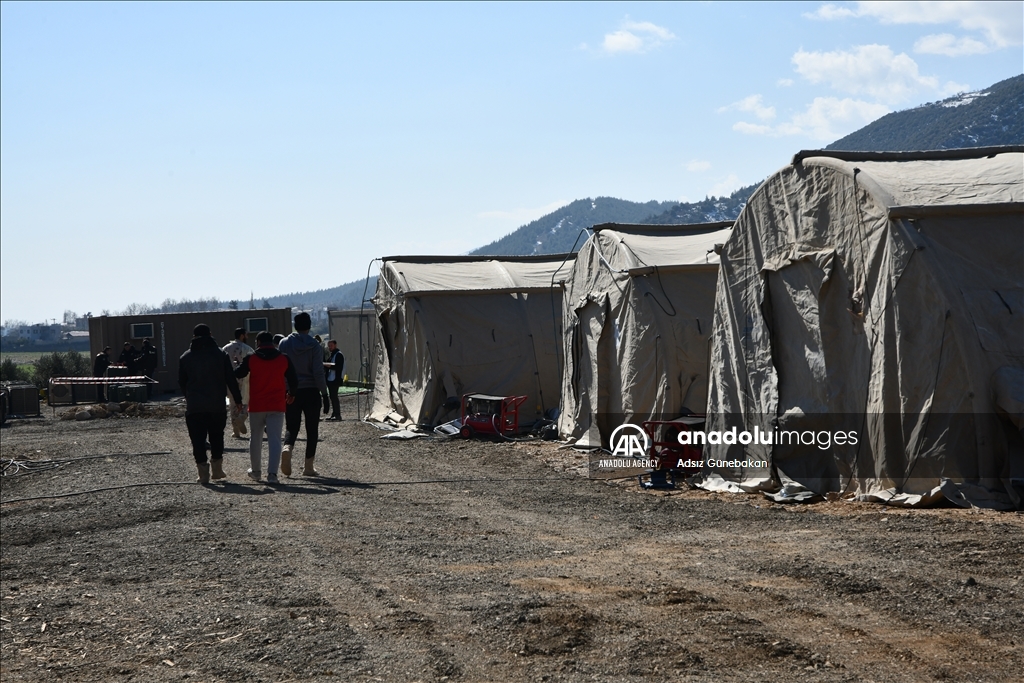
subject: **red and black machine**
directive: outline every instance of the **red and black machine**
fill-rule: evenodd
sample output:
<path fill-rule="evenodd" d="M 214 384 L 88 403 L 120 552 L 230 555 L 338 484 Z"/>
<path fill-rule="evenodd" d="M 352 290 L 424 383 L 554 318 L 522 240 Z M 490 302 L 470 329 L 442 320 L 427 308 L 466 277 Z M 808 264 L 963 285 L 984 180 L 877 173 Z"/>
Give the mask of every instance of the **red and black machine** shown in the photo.
<path fill-rule="evenodd" d="M 482 394 L 465 394 L 462 398 L 460 435 L 464 438 L 472 438 L 477 435 L 492 435 L 507 438 L 517 435 L 519 430 L 519 407 L 527 400 L 527 396 L 494 396 Z"/>
<path fill-rule="evenodd" d="M 656 461 L 657 467 L 644 474 L 638 475 L 639 484 L 645 488 L 674 488 L 677 475 L 684 478 L 699 473 L 703 459 L 702 446 L 681 444 L 678 437 L 684 431 L 701 431 L 706 420 L 706 415 L 689 415 L 666 421 L 651 420 L 643 422 L 642 427 L 650 441 L 650 449 L 649 458 Z"/>

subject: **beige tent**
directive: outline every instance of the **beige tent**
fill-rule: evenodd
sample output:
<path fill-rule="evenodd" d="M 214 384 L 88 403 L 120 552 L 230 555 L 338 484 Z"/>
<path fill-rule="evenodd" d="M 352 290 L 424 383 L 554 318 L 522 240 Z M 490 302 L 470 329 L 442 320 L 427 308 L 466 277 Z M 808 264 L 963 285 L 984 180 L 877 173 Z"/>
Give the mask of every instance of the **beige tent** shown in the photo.
<path fill-rule="evenodd" d="M 732 222 L 696 225 L 598 225 L 579 253 L 566 286 L 563 305 L 566 334 L 559 433 L 562 438 L 574 438 L 579 447 L 607 446 L 611 431 L 624 422 L 675 418 L 686 410 L 702 414 L 706 404 L 708 343 L 710 338 L 718 265 L 715 245 L 726 242 Z"/>
<path fill-rule="evenodd" d="M 574 255 L 559 254 L 527 257 L 390 257 L 383 259 L 374 302 L 378 320 L 377 374 L 368 420 L 399 425 L 434 425 L 446 415 L 445 403 L 466 393 L 529 396 L 520 412 L 520 424 L 531 424 L 557 405 L 559 391 L 558 358 L 561 329 L 561 285 L 571 266 Z"/>
<path fill-rule="evenodd" d="M 708 434 L 757 431 L 773 443 L 723 443 L 706 447 L 708 466 L 696 481 L 712 490 L 776 491 L 778 500 L 801 500 L 831 493 L 903 505 L 927 504 L 945 497 L 959 504 L 1006 508 L 1021 503 L 1012 480 L 1024 476 L 1021 430 L 1024 416 L 1024 147 L 899 153 L 801 152 L 791 164 L 770 177 L 751 197 L 722 252 L 714 322 Z"/>

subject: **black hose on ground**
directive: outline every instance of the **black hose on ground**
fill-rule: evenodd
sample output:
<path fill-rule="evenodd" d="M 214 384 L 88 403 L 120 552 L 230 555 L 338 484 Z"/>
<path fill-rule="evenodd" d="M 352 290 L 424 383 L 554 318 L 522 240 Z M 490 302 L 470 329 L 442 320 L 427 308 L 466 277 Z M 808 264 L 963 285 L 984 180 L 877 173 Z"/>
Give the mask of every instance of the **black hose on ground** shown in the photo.
<path fill-rule="evenodd" d="M 65 464 L 83 460 L 102 459 L 123 456 L 171 455 L 171 451 L 158 451 L 156 452 L 103 454 L 60 459 L 32 460 L 16 460 L 12 458 L 0 459 L 0 477 L 16 476 L 22 471 L 30 473 L 55 469 Z"/>

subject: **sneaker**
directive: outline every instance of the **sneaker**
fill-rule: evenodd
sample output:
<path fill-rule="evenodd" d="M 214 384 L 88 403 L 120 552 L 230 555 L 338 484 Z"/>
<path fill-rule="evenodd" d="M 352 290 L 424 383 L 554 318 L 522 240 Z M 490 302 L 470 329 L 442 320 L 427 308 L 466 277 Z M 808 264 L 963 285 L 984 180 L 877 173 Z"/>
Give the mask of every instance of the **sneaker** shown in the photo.
<path fill-rule="evenodd" d="M 248 469 L 247 472 L 247 476 L 251 479 L 255 481 L 260 481 L 260 477 L 259 473 L 255 473 L 252 469 Z"/>
<path fill-rule="evenodd" d="M 272 473 L 268 473 L 267 478 L 267 484 L 278 484 L 279 480 L 277 474 Z"/>

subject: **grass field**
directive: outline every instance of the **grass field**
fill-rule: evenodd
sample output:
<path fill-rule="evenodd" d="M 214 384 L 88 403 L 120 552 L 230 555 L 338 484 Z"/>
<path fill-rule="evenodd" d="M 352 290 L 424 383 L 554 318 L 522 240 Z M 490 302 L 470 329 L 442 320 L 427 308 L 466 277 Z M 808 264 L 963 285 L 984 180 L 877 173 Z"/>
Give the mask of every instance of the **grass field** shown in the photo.
<path fill-rule="evenodd" d="M 25 351 L 20 351 L 18 352 L 4 352 L 0 353 L 0 361 L 9 357 L 12 358 L 13 362 L 20 365 L 30 364 L 33 363 L 42 356 L 53 352 Z"/>

